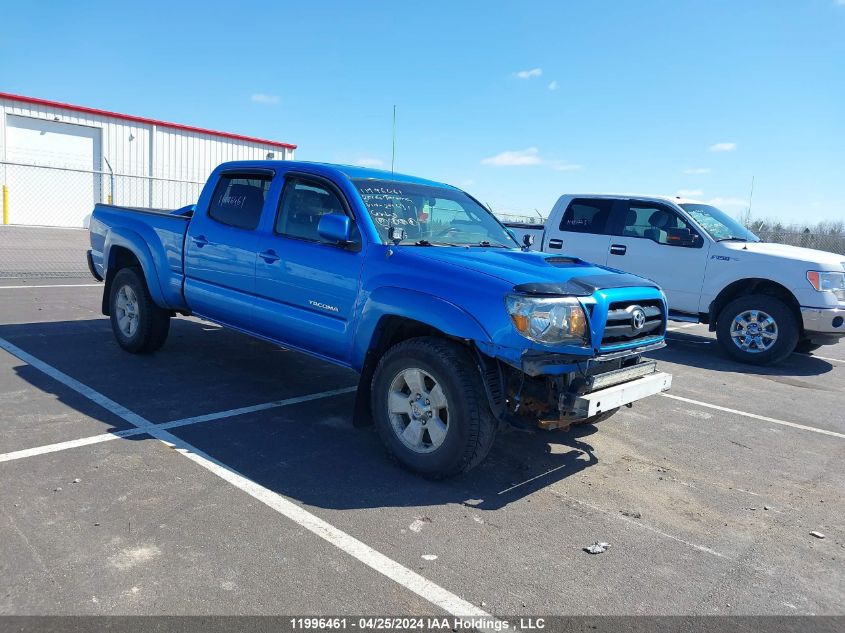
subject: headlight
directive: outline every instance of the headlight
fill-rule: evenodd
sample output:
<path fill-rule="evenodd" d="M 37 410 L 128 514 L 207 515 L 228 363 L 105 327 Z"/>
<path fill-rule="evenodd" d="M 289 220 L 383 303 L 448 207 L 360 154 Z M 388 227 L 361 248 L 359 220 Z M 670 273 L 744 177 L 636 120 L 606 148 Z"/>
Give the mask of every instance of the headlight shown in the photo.
<path fill-rule="evenodd" d="M 576 298 L 570 297 L 533 297 L 516 294 L 506 295 L 506 307 L 514 326 L 520 334 L 536 342 L 548 344 L 573 343 L 584 344 L 588 343 L 587 332 L 587 319 L 583 308 Z"/>
<path fill-rule="evenodd" d="M 833 292 L 839 301 L 845 301 L 845 272 L 835 272 L 829 271 L 825 272 L 819 271 L 807 271 L 807 278 L 810 284 L 818 291 L 824 291 Z"/>

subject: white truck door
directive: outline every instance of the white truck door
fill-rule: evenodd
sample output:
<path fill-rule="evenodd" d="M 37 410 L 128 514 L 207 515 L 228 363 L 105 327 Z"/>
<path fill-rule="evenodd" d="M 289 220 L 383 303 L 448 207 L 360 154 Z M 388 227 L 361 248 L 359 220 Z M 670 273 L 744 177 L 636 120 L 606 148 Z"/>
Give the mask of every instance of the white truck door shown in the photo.
<path fill-rule="evenodd" d="M 578 257 L 587 261 L 603 265 L 607 263 L 609 246 L 611 238 L 608 228 L 611 211 L 614 205 L 614 200 L 595 198 L 573 198 L 560 216 L 553 213 L 544 238 L 543 250 L 547 252 L 559 252 Z M 560 217 L 558 226 L 550 224 Z"/>
<path fill-rule="evenodd" d="M 668 205 L 648 201 L 628 200 L 625 208 L 620 211 L 624 215 L 613 222 L 617 234 L 610 239 L 607 265 L 653 280 L 661 286 L 667 296 L 670 310 L 697 315 L 710 243 L 684 218 Z"/>

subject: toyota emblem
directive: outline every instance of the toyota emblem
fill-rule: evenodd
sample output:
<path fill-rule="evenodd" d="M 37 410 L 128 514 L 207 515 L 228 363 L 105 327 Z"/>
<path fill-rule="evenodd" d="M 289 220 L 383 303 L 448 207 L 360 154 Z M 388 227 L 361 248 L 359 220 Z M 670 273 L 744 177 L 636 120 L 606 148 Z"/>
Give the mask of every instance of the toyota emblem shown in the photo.
<path fill-rule="evenodd" d="M 631 312 L 631 319 L 632 329 L 636 331 L 642 330 L 645 325 L 646 321 L 646 315 L 643 309 L 638 306 L 634 306 Z"/>

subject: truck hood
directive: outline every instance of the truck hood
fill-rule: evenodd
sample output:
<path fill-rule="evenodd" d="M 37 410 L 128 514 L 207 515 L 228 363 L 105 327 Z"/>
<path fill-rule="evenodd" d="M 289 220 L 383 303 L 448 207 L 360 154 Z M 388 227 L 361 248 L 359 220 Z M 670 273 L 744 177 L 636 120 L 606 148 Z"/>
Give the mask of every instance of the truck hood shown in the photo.
<path fill-rule="evenodd" d="M 845 266 L 845 255 L 839 255 L 824 251 L 782 244 L 762 242 L 720 242 L 719 244 L 729 250 L 736 252 L 738 256 L 746 253 L 804 262 L 808 264 L 817 264 L 833 270 L 843 270 Z"/>
<path fill-rule="evenodd" d="M 573 257 L 527 251 L 478 247 L 400 247 L 408 256 L 420 260 L 420 266 L 426 261 L 440 262 L 500 279 L 515 286 L 538 285 L 546 284 L 563 288 L 574 279 L 588 280 L 590 286 L 607 288 L 636 285 L 646 287 L 656 287 L 653 282 L 608 268 L 589 263 Z"/>

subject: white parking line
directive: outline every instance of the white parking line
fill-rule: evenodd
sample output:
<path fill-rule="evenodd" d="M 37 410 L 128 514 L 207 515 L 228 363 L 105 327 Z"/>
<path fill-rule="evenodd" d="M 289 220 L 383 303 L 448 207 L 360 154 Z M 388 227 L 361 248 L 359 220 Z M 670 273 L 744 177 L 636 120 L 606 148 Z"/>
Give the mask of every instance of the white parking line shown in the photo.
<path fill-rule="evenodd" d="M 491 623 L 491 629 L 496 621 L 491 615 L 346 533 L 275 492 L 258 484 L 195 447 L 93 389 L 83 384 L 5 340 L 0 337 L 0 347 L 16 357 L 147 433 L 209 471 L 368 566 L 453 616 L 464 618 L 481 618 Z"/>
<path fill-rule="evenodd" d="M 826 357 L 813 354 L 796 353 L 796 355 L 803 356 L 801 357 L 815 358 L 831 362 L 841 363 L 845 363 L 845 359 L 839 359 Z"/>
<path fill-rule="evenodd" d="M 729 413 L 780 425 L 813 432 L 845 439 L 845 434 L 815 427 L 800 424 L 776 419 L 764 416 L 704 402 L 666 393 L 660 393 L 661 396 L 688 403 Z"/>
<path fill-rule="evenodd" d="M 68 288 L 91 287 L 102 287 L 102 283 L 91 283 L 89 284 L 61 284 L 39 285 L 20 285 L 4 286 L 0 285 L 0 290 L 17 289 L 42 288 Z"/>
<path fill-rule="evenodd" d="M 355 391 L 355 386 L 296 397 L 245 407 L 180 419 L 165 423 L 156 425 L 159 429 L 170 429 L 209 421 L 213 421 L 242 415 L 301 403 L 348 393 Z M 17 460 L 29 457 L 62 451 L 74 448 L 145 434 L 145 430 L 138 428 L 128 429 L 61 442 L 0 454 L 0 463 Z"/>
<path fill-rule="evenodd" d="M 0 463 L 17 460 L 40 455 L 62 451 L 70 449 L 144 434 L 144 430 L 137 428 L 132 428 L 119 431 L 80 438 L 78 439 L 61 442 L 0 454 Z"/>

